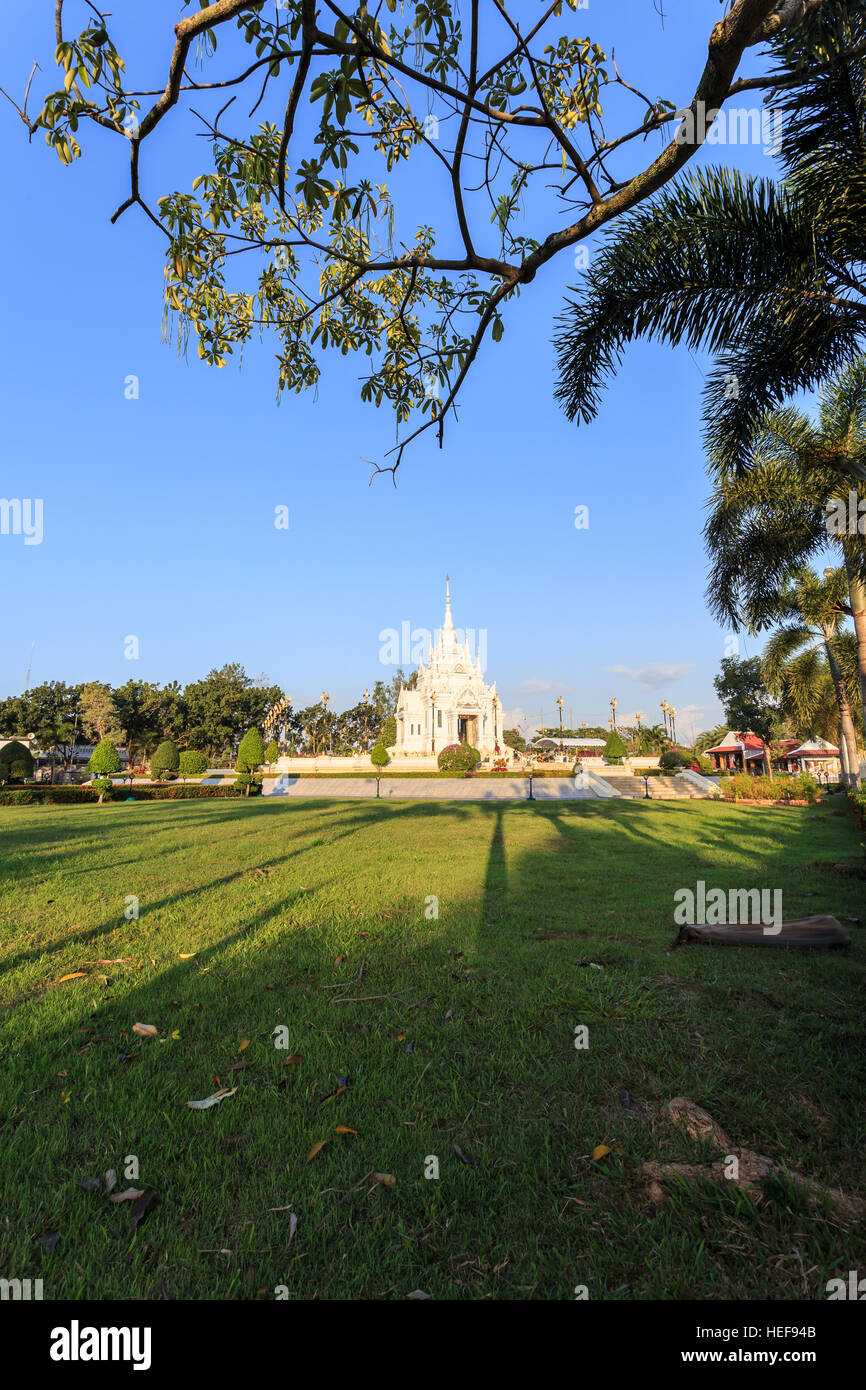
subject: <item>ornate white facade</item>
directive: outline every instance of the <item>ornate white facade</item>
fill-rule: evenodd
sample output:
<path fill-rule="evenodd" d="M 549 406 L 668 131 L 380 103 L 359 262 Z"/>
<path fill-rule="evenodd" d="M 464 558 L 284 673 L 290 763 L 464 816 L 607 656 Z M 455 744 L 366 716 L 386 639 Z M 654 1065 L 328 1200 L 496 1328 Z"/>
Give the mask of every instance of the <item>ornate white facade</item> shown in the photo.
<path fill-rule="evenodd" d="M 448 745 L 464 741 L 478 749 L 485 758 L 503 757 L 511 763 L 514 753 L 503 743 L 502 708 L 494 685 L 484 683 L 480 657 L 472 658 L 469 640 L 460 643 L 452 618 L 449 580 L 446 575 L 446 607 L 444 621 L 431 651 L 429 664 L 419 663 L 417 684 L 414 689 L 401 688 L 396 709 L 397 740 L 393 753 L 397 756 L 436 756 Z"/>

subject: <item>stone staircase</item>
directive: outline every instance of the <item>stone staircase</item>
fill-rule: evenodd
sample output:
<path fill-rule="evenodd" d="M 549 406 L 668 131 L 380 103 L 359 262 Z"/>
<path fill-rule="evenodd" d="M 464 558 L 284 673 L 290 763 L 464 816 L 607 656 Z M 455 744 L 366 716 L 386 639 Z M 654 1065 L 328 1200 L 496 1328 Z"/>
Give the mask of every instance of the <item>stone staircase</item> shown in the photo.
<path fill-rule="evenodd" d="M 649 791 L 651 799 L 680 800 L 708 800 L 710 795 L 687 780 L 673 776 L 653 776 L 649 778 Z M 603 776 L 605 781 L 615 788 L 623 798 L 643 799 L 645 795 L 645 784 L 642 778 L 605 769 Z"/>

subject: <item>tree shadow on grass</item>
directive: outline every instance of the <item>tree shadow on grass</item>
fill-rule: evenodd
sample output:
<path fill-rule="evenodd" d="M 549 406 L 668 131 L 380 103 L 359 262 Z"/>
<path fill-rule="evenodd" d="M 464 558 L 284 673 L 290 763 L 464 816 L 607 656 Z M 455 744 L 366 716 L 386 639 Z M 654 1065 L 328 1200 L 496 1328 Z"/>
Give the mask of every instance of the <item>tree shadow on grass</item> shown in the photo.
<path fill-rule="evenodd" d="M 706 1103 L 739 1143 L 755 1142 L 748 1126 L 755 1098 L 766 1111 L 779 1156 L 831 1182 L 846 1168 L 855 1112 L 854 1066 L 825 1024 L 808 1036 L 810 1097 L 835 1126 L 819 1154 L 791 1120 L 803 1004 L 825 1011 L 830 993 L 854 989 L 853 962 L 770 951 L 742 953 L 696 947 L 669 957 L 674 889 L 697 878 L 736 885 L 735 851 L 755 822 L 700 818 L 682 806 L 654 812 L 626 804 L 315 803 L 217 811 L 210 840 L 222 850 L 219 823 L 241 821 L 268 873 L 242 901 L 233 896 L 249 865 L 212 875 L 205 845 L 200 879 L 159 900 L 159 909 L 188 908 L 193 929 L 197 899 L 224 894 L 226 927 L 194 956 L 138 981 L 121 977 L 94 1009 L 89 981 L 55 997 L 65 1016 L 40 1018 L 38 998 L 16 1010 L 17 1042 L 32 1054 L 5 1070 L 7 1184 L 35 1161 L 50 1179 L 17 1197 L 20 1214 L 0 1240 L 7 1268 L 22 1269 L 45 1222 L 62 1231 L 51 1296 L 158 1296 L 162 1283 L 168 1296 L 249 1298 L 284 1282 L 295 1296 L 398 1297 L 419 1286 L 444 1297 L 569 1297 L 577 1281 L 602 1298 L 627 1284 L 635 1297 L 803 1295 L 770 1265 L 791 1248 L 789 1227 L 756 1229 L 758 1255 L 707 1250 L 707 1220 L 742 1247 L 742 1213 L 715 1218 L 705 1194 L 670 1217 L 652 1217 L 637 1178 L 641 1162 L 678 1143 L 655 1129 L 655 1111 L 675 1093 Z M 133 1242 L 119 1216 L 75 1188 L 78 1178 L 117 1164 L 117 1153 L 141 1154 L 143 1178 L 161 1197 Z M 780 827 L 769 870 L 799 878 L 810 827 L 786 815 L 756 828 Z M 802 1237 L 814 1264 L 852 1253 L 844 1234 L 825 1226 Z M 731 1000 L 743 987 L 744 972 L 781 1002 L 729 1022 Z M 301 896 L 279 874 L 300 856 L 315 895 Z M 185 1105 L 216 1086 L 238 1091 L 201 1115 Z M 282 1025 L 302 1063 L 287 1068 L 272 1035 Z M 370 1170 L 395 1174 L 394 1192 L 375 1184 L 349 1191 Z M 141 1043 L 130 1034 L 134 1019 L 157 1024 L 161 1040 Z M 289 1202 L 302 1219 L 290 1251 L 281 1208 Z M 572 1034 L 581 1022 L 590 1027 L 590 1048 L 578 1056 Z M 833 883 L 830 906 L 843 911 L 852 889 Z M 698 984 L 718 989 L 722 1006 L 707 1009 Z M 603 1165 L 587 1158 L 599 1141 L 614 1151 Z M 424 1180 L 429 1154 L 441 1161 L 440 1179 Z M 430 893 L 438 899 L 439 918 L 424 916 Z M 216 1270 L 208 1250 L 231 1250 Z M 356 1134 L 334 1136 L 340 1121 Z"/>

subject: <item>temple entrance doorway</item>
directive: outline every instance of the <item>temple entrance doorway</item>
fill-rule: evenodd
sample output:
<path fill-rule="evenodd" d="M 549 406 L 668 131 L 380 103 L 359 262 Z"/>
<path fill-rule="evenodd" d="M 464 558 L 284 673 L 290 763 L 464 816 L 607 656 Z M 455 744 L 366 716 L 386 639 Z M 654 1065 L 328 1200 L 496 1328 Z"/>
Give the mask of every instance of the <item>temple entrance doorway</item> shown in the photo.
<path fill-rule="evenodd" d="M 478 718 L 474 715 L 466 715 L 464 716 L 458 716 L 458 738 L 461 743 L 467 743 L 474 747 L 478 747 Z"/>

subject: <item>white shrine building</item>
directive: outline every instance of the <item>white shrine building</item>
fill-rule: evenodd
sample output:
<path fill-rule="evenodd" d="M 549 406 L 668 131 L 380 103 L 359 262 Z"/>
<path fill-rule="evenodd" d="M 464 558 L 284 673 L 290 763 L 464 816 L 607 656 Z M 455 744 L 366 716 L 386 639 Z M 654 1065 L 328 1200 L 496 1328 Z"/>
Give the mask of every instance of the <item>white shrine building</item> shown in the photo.
<path fill-rule="evenodd" d="M 400 688 L 396 710 L 397 744 L 388 752 L 397 757 L 435 757 L 448 745 L 465 742 L 478 749 L 483 758 L 502 758 L 513 762 L 513 751 L 503 742 L 502 707 L 494 684 L 488 686 L 483 679 L 480 655 L 473 658 L 468 637 L 461 643 L 453 622 L 450 598 L 450 580 L 446 575 L 446 606 L 443 624 L 431 649 L 429 663 L 420 662 L 415 689 Z"/>

